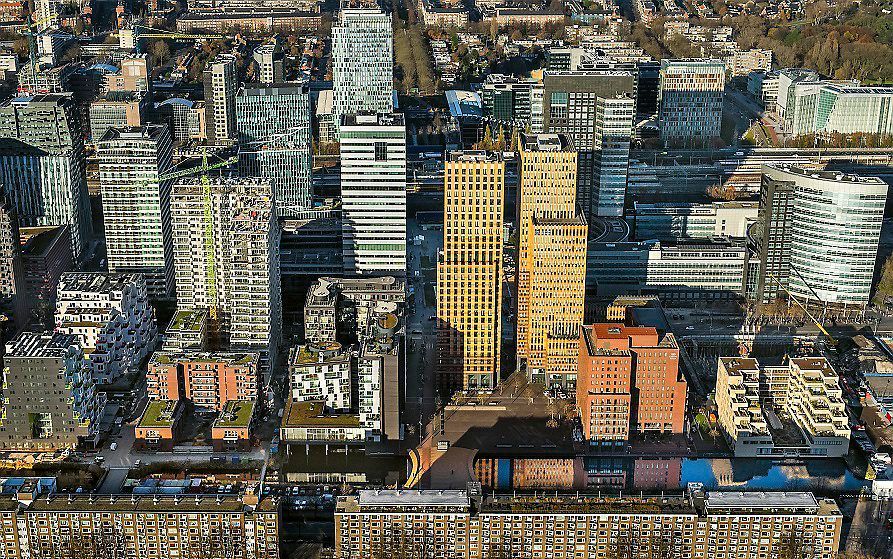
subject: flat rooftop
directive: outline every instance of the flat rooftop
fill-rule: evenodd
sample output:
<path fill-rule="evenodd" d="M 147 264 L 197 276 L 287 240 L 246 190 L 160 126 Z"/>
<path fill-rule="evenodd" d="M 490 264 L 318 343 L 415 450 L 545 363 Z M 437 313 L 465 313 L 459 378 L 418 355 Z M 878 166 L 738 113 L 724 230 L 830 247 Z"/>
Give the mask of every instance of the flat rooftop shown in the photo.
<path fill-rule="evenodd" d="M 525 151 L 554 152 L 565 150 L 565 151 L 574 149 L 567 135 L 561 134 L 529 134 L 523 133 L 520 138 L 521 145 Z"/>
<path fill-rule="evenodd" d="M 503 159 L 501 152 L 490 152 L 482 150 L 465 150 L 463 151 L 451 151 L 446 154 L 445 161 L 452 162 L 465 162 L 469 163 L 480 162 L 501 162 Z"/>
<path fill-rule="evenodd" d="M 207 317 L 207 312 L 203 310 L 178 310 L 174 315 L 167 330 L 178 331 L 184 331 L 199 332 L 204 328 Z"/>
<path fill-rule="evenodd" d="M 255 402 L 247 400 L 232 400 L 227 402 L 217 418 L 213 423 L 213 427 L 247 427 L 251 422 L 254 412 L 255 406 Z"/>
<path fill-rule="evenodd" d="M 818 501 L 812 493 L 806 492 L 715 492 L 708 492 L 705 501 L 708 512 L 712 509 L 748 509 L 763 510 L 771 508 L 790 509 L 818 509 Z"/>
<path fill-rule="evenodd" d="M 71 346 L 81 346 L 78 336 L 44 332 L 40 333 L 32 332 L 24 332 L 6 344 L 6 358 L 30 358 L 43 357 L 62 358 Z"/>
<path fill-rule="evenodd" d="M 178 410 L 180 406 L 179 401 L 173 400 L 154 400 L 150 401 L 138 425 L 140 427 L 151 428 L 172 427 L 176 420 L 178 415 Z"/>
<path fill-rule="evenodd" d="M 63 299 L 71 295 L 65 292 L 81 292 L 110 294 L 123 291 L 127 286 L 138 282 L 137 276 L 133 274 L 113 274 L 101 272 L 67 272 L 62 274 L 59 283 L 59 292 Z"/>
<path fill-rule="evenodd" d="M 37 497 L 27 508 L 27 512 L 65 512 L 108 511 L 139 512 L 167 512 L 177 514 L 200 512 L 242 512 L 245 508 L 242 496 L 229 494 L 198 494 L 185 496 L 156 494 L 143 496 L 131 495 L 112 495 L 99 497 L 94 495 L 68 493 Z M 271 512 L 277 510 L 278 506 L 274 499 L 268 498 L 260 500 L 255 510 Z"/>
<path fill-rule="evenodd" d="M 321 401 L 290 401 L 287 405 L 281 426 L 285 428 L 308 427 L 331 427 L 356 428 L 360 427 L 359 416 L 352 414 L 333 414 L 327 413 L 325 404 Z"/>

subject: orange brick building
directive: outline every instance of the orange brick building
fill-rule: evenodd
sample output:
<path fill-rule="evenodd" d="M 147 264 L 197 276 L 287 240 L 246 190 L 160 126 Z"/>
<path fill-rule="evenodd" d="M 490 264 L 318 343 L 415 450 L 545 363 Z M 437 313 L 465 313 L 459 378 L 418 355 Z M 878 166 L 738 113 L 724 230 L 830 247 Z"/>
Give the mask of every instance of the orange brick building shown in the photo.
<path fill-rule="evenodd" d="M 221 411 L 228 402 L 236 400 L 256 401 L 258 397 L 258 354 L 250 353 L 218 353 L 196 352 L 175 353 L 160 351 L 154 353 L 148 365 L 147 382 L 147 390 L 150 398 L 175 400 L 190 399 L 197 408 L 216 411 Z"/>
<path fill-rule="evenodd" d="M 620 444 L 629 439 L 630 432 L 659 432 L 682 433 L 684 426 L 687 386 L 679 370 L 679 348 L 672 333 L 660 337 L 654 327 L 631 327 L 620 324 L 595 324 L 581 328 L 579 351 L 577 385 L 577 406 L 580 412 L 585 438 L 593 443 Z"/>

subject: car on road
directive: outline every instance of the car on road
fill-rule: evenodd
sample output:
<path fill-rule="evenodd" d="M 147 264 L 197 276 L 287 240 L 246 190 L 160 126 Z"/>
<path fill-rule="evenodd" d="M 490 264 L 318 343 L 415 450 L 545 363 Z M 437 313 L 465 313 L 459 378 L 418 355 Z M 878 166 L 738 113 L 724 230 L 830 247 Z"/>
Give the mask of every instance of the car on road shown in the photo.
<path fill-rule="evenodd" d="M 692 325 L 690 325 L 685 327 L 685 330 L 692 331 L 690 330 L 695 330 L 695 327 Z"/>
<path fill-rule="evenodd" d="M 112 442 L 110 446 L 110 450 L 112 451 L 116 451 L 118 447 L 118 443 L 116 442 Z"/>

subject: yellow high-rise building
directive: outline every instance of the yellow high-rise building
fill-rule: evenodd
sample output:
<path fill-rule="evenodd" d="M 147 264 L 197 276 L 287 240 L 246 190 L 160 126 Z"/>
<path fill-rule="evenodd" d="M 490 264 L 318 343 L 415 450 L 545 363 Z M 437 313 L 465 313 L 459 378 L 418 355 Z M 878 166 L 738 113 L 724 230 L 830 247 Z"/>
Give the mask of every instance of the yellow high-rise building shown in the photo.
<path fill-rule="evenodd" d="M 438 348 L 438 375 L 441 389 L 448 393 L 458 389 L 492 389 L 499 380 L 501 331 L 503 217 L 505 165 L 500 154 L 480 151 L 457 151 L 447 154 L 445 166 L 444 246 L 438 265 L 437 284 Z"/>
<path fill-rule="evenodd" d="M 518 214 L 518 280 L 517 357 L 526 362 L 528 375 L 533 380 L 564 387 L 574 386 L 575 372 L 564 365 L 556 368 L 555 364 L 569 362 L 576 350 L 572 344 L 560 344 L 557 340 L 573 337 L 583 320 L 587 240 L 587 224 L 576 206 L 577 174 L 577 153 L 566 136 L 555 134 L 526 135 L 521 136 Z"/>

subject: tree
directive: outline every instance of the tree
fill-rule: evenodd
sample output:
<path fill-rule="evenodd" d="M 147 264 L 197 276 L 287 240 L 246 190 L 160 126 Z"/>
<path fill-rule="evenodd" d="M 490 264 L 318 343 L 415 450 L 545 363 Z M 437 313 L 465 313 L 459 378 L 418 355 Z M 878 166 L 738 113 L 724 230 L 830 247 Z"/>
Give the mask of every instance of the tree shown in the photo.
<path fill-rule="evenodd" d="M 171 57 L 171 50 L 167 43 L 163 40 L 154 42 L 151 48 L 151 53 L 154 60 L 158 65 L 162 65 Z"/>
<path fill-rule="evenodd" d="M 877 285 L 873 301 L 877 305 L 884 305 L 886 301 L 889 297 L 893 297 L 893 255 L 888 256 L 883 265 L 880 279 Z"/>

